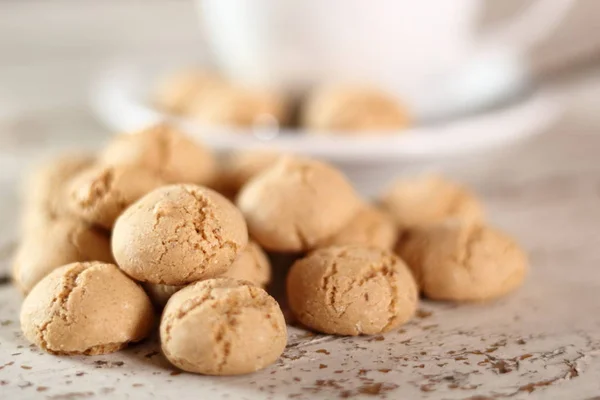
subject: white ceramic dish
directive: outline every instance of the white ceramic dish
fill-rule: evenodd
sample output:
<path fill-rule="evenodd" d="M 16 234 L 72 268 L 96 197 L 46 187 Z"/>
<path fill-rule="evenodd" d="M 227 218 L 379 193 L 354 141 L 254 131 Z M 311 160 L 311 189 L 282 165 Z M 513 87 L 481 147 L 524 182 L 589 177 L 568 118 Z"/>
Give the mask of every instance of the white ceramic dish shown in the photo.
<path fill-rule="evenodd" d="M 218 150 L 270 148 L 323 158 L 334 162 L 345 163 L 378 164 L 394 162 L 412 162 L 444 158 L 487 150 L 514 143 L 542 132 L 558 118 L 561 109 L 559 99 L 550 92 L 538 90 L 515 96 L 512 101 L 508 101 L 514 90 L 499 90 L 495 97 L 493 92 L 486 97 L 495 99 L 496 106 L 458 118 L 422 124 L 396 135 L 376 135 L 365 137 L 312 135 L 299 129 L 282 129 L 266 126 L 250 129 L 239 129 L 226 127 L 202 126 L 188 119 L 175 118 L 154 108 L 149 101 L 149 89 L 158 76 L 130 66 L 111 68 L 94 83 L 91 93 L 91 105 L 98 117 L 112 130 L 122 132 L 134 131 L 163 120 L 170 120 L 192 135 Z"/>

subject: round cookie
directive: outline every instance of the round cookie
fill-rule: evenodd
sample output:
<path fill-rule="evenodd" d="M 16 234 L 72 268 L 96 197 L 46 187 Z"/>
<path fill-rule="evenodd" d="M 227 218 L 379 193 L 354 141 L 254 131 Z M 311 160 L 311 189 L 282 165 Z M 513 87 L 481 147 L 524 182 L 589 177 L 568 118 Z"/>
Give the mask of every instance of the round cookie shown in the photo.
<path fill-rule="evenodd" d="M 316 250 L 294 264 L 287 275 L 287 289 L 288 301 L 291 311 L 300 322 L 310 328 L 322 333 L 342 335 L 368 335 L 386 332 L 409 320 L 417 310 L 418 292 L 414 279 L 405 264 L 397 257 L 390 252 L 372 247 L 350 245 L 325 248 Z"/>
<path fill-rule="evenodd" d="M 284 157 L 273 166 L 257 176 L 244 186 L 238 196 L 237 201 L 238 206 L 246 218 L 251 235 L 260 245 L 270 250 L 282 252 L 299 252 L 312 249 L 322 241 L 336 233 L 348 223 L 362 204 L 351 185 L 341 172 L 327 164 L 316 160 L 288 157 Z"/>
<path fill-rule="evenodd" d="M 264 288 L 269 282 L 271 278 L 271 266 L 268 257 L 256 242 L 250 241 L 249 243 L 230 267 L 221 277 L 224 277 L 247 281 L 251 282 L 257 286 Z"/>
<path fill-rule="evenodd" d="M 51 216 L 55 216 L 69 214 L 65 199 L 65 188 L 71 178 L 84 169 L 90 166 L 95 161 L 92 156 L 84 154 L 64 154 L 51 159 L 37 166 L 28 176 L 22 189 L 25 207 L 24 232 L 28 231 L 27 214 L 41 211 Z"/>
<path fill-rule="evenodd" d="M 241 212 L 224 197 L 211 189 L 194 185 L 172 185 L 159 188 L 149 193 L 128 208 L 116 221 L 112 236 L 112 248 L 115 259 L 122 270 L 138 281 L 171 285 L 183 285 L 199 280 L 218 276 L 226 272 L 230 266 L 247 244 L 248 238 L 247 228 Z"/>
<path fill-rule="evenodd" d="M 99 156 L 99 161 L 107 165 L 132 165 L 144 168 L 155 173 L 167 183 L 183 183 L 206 184 L 213 180 L 216 170 L 216 161 L 210 150 L 189 138 L 185 134 L 166 124 L 159 124 L 139 132 L 119 135 L 113 139 Z"/>
<path fill-rule="evenodd" d="M 436 224 L 450 218 L 462 220 L 466 222 L 481 222 L 484 218 L 483 208 L 477 198 L 464 187 L 435 175 L 397 180 L 384 194 L 381 199 L 382 207 L 390 213 L 400 229 L 410 228 Z"/>
<path fill-rule="evenodd" d="M 385 93 L 372 88 L 336 86 L 329 86 L 315 90 L 305 101 L 302 112 L 302 123 L 305 128 L 309 129 L 311 133 L 324 134 L 335 134 L 344 133 L 357 134 L 390 133 L 397 133 L 409 125 L 409 118 L 406 110 L 399 104 L 397 100 Z"/>
<path fill-rule="evenodd" d="M 161 108 L 175 114 L 187 114 L 195 99 L 206 97 L 213 89 L 225 85 L 225 82 L 219 77 L 206 71 L 193 69 L 178 71 L 164 77 L 157 87 L 155 95 L 155 102 Z"/>
<path fill-rule="evenodd" d="M 172 364 L 185 371 L 211 375 L 234 375 L 250 373 L 262 369 L 276 361 L 285 348 L 287 340 L 287 332 L 284 318 L 277 302 L 262 289 L 247 282 L 223 278 L 219 278 L 198 282 L 186 287 L 173 295 L 165 307 L 160 324 L 160 336 L 163 353 Z"/>
<path fill-rule="evenodd" d="M 499 297 L 512 291 L 522 284 L 528 268 L 526 255 L 514 240 L 499 230 L 487 226 L 451 221 L 440 225 L 406 231 L 398 245 L 397 252 L 406 261 L 414 275 L 422 292 L 429 298 L 437 300 L 466 301 L 483 301 Z"/>
<path fill-rule="evenodd" d="M 24 293 L 28 293 L 39 281 L 58 267 L 71 263 L 81 261 L 94 261 L 113 262 L 109 239 L 106 234 L 79 220 L 69 217 L 58 219 L 47 219 L 43 216 L 39 216 L 29 223 L 30 229 L 21 242 L 14 258 L 12 275 L 16 286 Z"/>
<path fill-rule="evenodd" d="M 21 328 L 25 337 L 43 350 L 53 354 L 66 355 L 82 354 L 89 355 L 105 354 L 119 350 L 129 343 L 141 340 L 147 336 L 152 328 L 153 314 L 151 303 L 142 289 L 118 269 L 115 265 L 96 262 L 69 264 L 55 270 L 36 285 L 23 302 L 20 316 Z"/>
<path fill-rule="evenodd" d="M 347 225 L 334 235 L 326 239 L 319 247 L 325 247 L 337 245 L 348 245 L 353 244 L 376 247 L 388 250 L 393 250 L 397 237 L 397 231 L 394 223 L 390 216 L 386 213 L 369 204 L 365 204 L 355 215 Z"/>
<path fill-rule="evenodd" d="M 214 87 L 208 96 L 196 99 L 190 107 L 190 114 L 199 122 L 210 125 L 219 125 L 243 127 L 249 127 L 270 124 L 280 125 L 287 120 L 287 108 L 284 100 L 275 93 L 247 88 L 228 86 Z"/>
<path fill-rule="evenodd" d="M 97 165 L 82 172 L 73 178 L 69 186 L 67 199 L 72 213 L 87 222 L 111 230 L 116 219 L 127 207 L 152 190 L 163 185 L 164 181 L 151 171 L 134 166 L 113 166 Z"/>

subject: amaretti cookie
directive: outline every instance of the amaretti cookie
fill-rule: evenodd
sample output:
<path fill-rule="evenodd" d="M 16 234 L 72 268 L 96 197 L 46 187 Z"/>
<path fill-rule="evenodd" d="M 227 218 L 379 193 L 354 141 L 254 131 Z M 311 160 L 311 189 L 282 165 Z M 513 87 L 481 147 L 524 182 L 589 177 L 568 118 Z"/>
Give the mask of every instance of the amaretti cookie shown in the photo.
<path fill-rule="evenodd" d="M 155 284 L 146 282 L 141 284 L 154 305 L 159 309 L 164 307 L 172 295 L 178 291 L 185 287 L 185 285 L 173 285 Z"/>
<path fill-rule="evenodd" d="M 336 245 L 346 245 L 353 244 L 371 246 L 389 250 L 393 250 L 397 237 L 397 230 L 395 224 L 390 215 L 369 204 L 364 204 L 359 210 L 351 219 L 349 223 L 338 232 L 321 243 L 318 247 L 326 247 Z"/>
<path fill-rule="evenodd" d="M 403 261 L 390 252 L 372 247 L 349 245 L 317 249 L 304 258 L 295 262 L 287 276 L 287 292 L 290 309 L 299 322 L 314 330 L 324 333 L 342 335 L 368 335 L 386 332 L 409 320 L 417 309 L 418 291 L 413 277 Z"/>
<path fill-rule="evenodd" d="M 149 193 L 128 208 L 116 221 L 112 237 L 112 246 L 114 257 L 121 269 L 138 281 L 171 285 L 183 285 L 199 280 L 218 276 L 225 273 L 247 244 L 248 236 L 246 224 L 240 211 L 229 201 L 218 193 L 210 189 L 195 185 L 172 185 L 159 188 Z"/>
<path fill-rule="evenodd" d="M 149 170 L 135 166 L 127 166 L 123 165 L 117 166 L 97 165 L 81 172 L 73 179 L 68 188 L 67 199 L 72 213 L 86 222 L 111 230 L 116 219 L 127 207 L 147 193 L 154 189 L 163 185 L 164 181 L 157 175 Z"/>
<path fill-rule="evenodd" d="M 283 98 L 276 93 L 263 90 L 229 85 L 227 86 L 213 88 L 208 96 L 196 99 L 190 107 L 190 114 L 199 122 L 210 125 L 225 125 L 243 127 L 250 127 L 255 125 L 272 124 L 283 124 L 287 119 L 287 106 Z"/>
<path fill-rule="evenodd" d="M 210 72 L 197 69 L 187 69 L 166 75 L 158 85 L 154 98 L 155 103 L 161 108 L 174 114 L 187 114 L 195 100 L 207 96 L 214 88 L 223 86 L 225 83 L 222 78 Z"/>
<path fill-rule="evenodd" d="M 182 183 L 205 184 L 211 182 L 214 177 L 216 169 L 216 161 L 209 149 L 194 141 L 178 130 L 168 124 L 159 124 L 139 132 L 119 135 L 115 137 L 101 153 L 99 157 L 100 162 L 107 165 L 132 165 L 144 168 L 155 173 L 167 183 Z"/>
<path fill-rule="evenodd" d="M 293 157 L 284 157 L 273 166 L 257 176 L 244 186 L 238 196 L 237 201 L 238 206 L 245 216 L 252 237 L 262 246 L 270 250 L 282 252 L 299 252 L 312 249 L 322 241 L 336 233 L 346 225 L 361 206 L 361 202 L 353 188 L 343 174 L 328 164 L 315 160 Z"/>
<path fill-rule="evenodd" d="M 414 275 L 422 292 L 429 298 L 437 300 L 466 301 L 481 301 L 496 298 L 512 291 L 522 284 L 528 268 L 528 263 L 526 255 L 516 242 L 506 234 L 494 228 L 478 224 L 466 224 L 455 220 L 443 224 L 407 231 L 399 243 L 397 252 L 408 264 Z"/>
<path fill-rule="evenodd" d="M 113 262 L 109 238 L 107 234 L 77 219 L 70 217 L 55 219 L 49 218 L 39 215 L 35 220 L 30 222 L 30 229 L 23 238 L 17 250 L 13 263 L 13 280 L 23 293 L 27 293 L 43 278 L 57 268 L 63 265 L 79 261 L 94 261 Z"/>
<path fill-rule="evenodd" d="M 396 181 L 381 197 L 381 205 L 392 215 L 398 227 L 402 229 L 429 225 L 439 223 L 449 218 L 459 219 L 468 222 L 481 222 L 484 218 L 483 207 L 477 198 L 467 188 L 436 175 L 429 175 L 410 178 L 403 178 Z"/>
<path fill-rule="evenodd" d="M 409 118 L 406 109 L 393 97 L 379 90 L 372 88 L 345 86 L 338 86 L 320 87 L 309 95 L 304 104 L 302 114 L 302 125 L 312 133 L 328 134 L 337 133 L 370 134 L 377 132 L 383 132 L 397 133 L 408 126 Z"/>
<path fill-rule="evenodd" d="M 251 151 L 239 151 L 225 156 L 221 161 L 219 171 L 214 183 L 214 188 L 218 191 L 228 196 L 233 198 L 246 183 L 251 179 L 275 164 L 283 155 L 277 151 L 265 150 L 255 150 Z"/>
<path fill-rule="evenodd" d="M 224 278 L 219 278 L 198 282 L 186 287 L 173 295 L 165 307 L 160 324 L 161 347 L 166 357 L 172 364 L 185 371 L 211 375 L 235 375 L 249 373 L 259 370 L 275 362 L 282 353 L 287 343 L 287 334 L 285 320 L 277 302 L 262 289 L 247 282 Z"/>
<path fill-rule="evenodd" d="M 110 353 L 123 348 L 127 343 L 141 340 L 147 336 L 152 326 L 153 314 L 151 303 L 141 287 L 125 275 L 113 264 L 91 262 L 70 264 L 55 270 L 36 285 L 23 302 L 20 316 L 21 326 L 24 336 L 43 350 L 53 354 L 69 355 L 78 354 L 93 355 Z"/>

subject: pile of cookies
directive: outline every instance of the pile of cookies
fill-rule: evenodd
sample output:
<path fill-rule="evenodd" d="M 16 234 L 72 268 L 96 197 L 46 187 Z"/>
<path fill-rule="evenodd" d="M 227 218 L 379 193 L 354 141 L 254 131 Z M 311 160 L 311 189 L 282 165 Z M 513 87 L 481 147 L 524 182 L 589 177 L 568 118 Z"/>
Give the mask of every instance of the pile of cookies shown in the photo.
<path fill-rule="evenodd" d="M 485 223 L 482 206 L 475 196 L 463 187 L 439 177 L 420 177 L 395 182 L 375 203 L 361 198 L 341 172 L 325 162 L 264 151 L 234 154 L 218 159 L 207 149 L 166 124 L 139 132 L 117 136 L 98 155 L 65 155 L 38 168 L 25 185 L 23 236 L 14 262 L 13 281 L 26 296 L 21 309 L 21 327 L 27 339 L 51 354 L 101 354 L 116 351 L 151 334 L 156 312 L 160 312 L 160 338 L 163 354 L 172 364 L 186 371 L 214 375 L 245 374 L 268 366 L 282 354 L 287 342 L 286 322 L 279 304 L 264 290 L 271 278 L 271 267 L 266 252 L 295 254 L 298 258 L 287 274 L 287 297 L 290 310 L 298 323 L 317 332 L 339 335 L 369 335 L 387 332 L 409 320 L 416 311 L 419 293 L 431 299 L 450 301 L 482 301 L 499 297 L 519 287 L 528 268 L 525 254 L 510 237 Z"/>
<path fill-rule="evenodd" d="M 298 98 L 263 88 L 254 88 L 232 83 L 218 75 L 201 70 L 190 69 L 169 74 L 158 84 L 153 102 L 160 108 L 172 114 L 188 116 L 203 124 L 243 127 L 297 125 L 312 134 L 348 134 L 353 135 L 396 134 L 407 128 L 410 123 L 410 118 L 406 107 L 393 96 L 373 86 L 333 84 L 317 87 L 309 93 Z"/>

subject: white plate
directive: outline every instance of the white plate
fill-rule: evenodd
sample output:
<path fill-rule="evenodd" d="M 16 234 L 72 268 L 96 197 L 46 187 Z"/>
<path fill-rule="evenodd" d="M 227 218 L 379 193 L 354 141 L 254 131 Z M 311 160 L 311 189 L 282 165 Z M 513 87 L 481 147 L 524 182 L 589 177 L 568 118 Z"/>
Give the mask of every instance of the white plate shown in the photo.
<path fill-rule="evenodd" d="M 188 119 L 174 118 L 152 107 L 149 102 L 148 90 L 156 78 L 156 73 L 152 76 L 133 67 L 116 67 L 109 70 L 94 83 L 91 93 L 91 104 L 98 117 L 112 130 L 124 132 L 135 131 L 159 121 L 169 120 L 180 126 L 183 130 L 218 150 L 269 148 L 322 158 L 341 163 L 364 163 L 377 164 L 402 161 L 421 161 L 442 158 L 487 150 L 514 143 L 542 132 L 550 126 L 559 117 L 561 109 L 558 97 L 550 92 L 539 90 L 522 95 L 510 102 L 473 115 L 467 115 L 461 118 L 416 126 L 397 135 L 388 135 L 364 137 L 311 135 L 299 129 L 284 129 L 280 131 L 269 127 L 241 129 L 200 125 Z"/>

